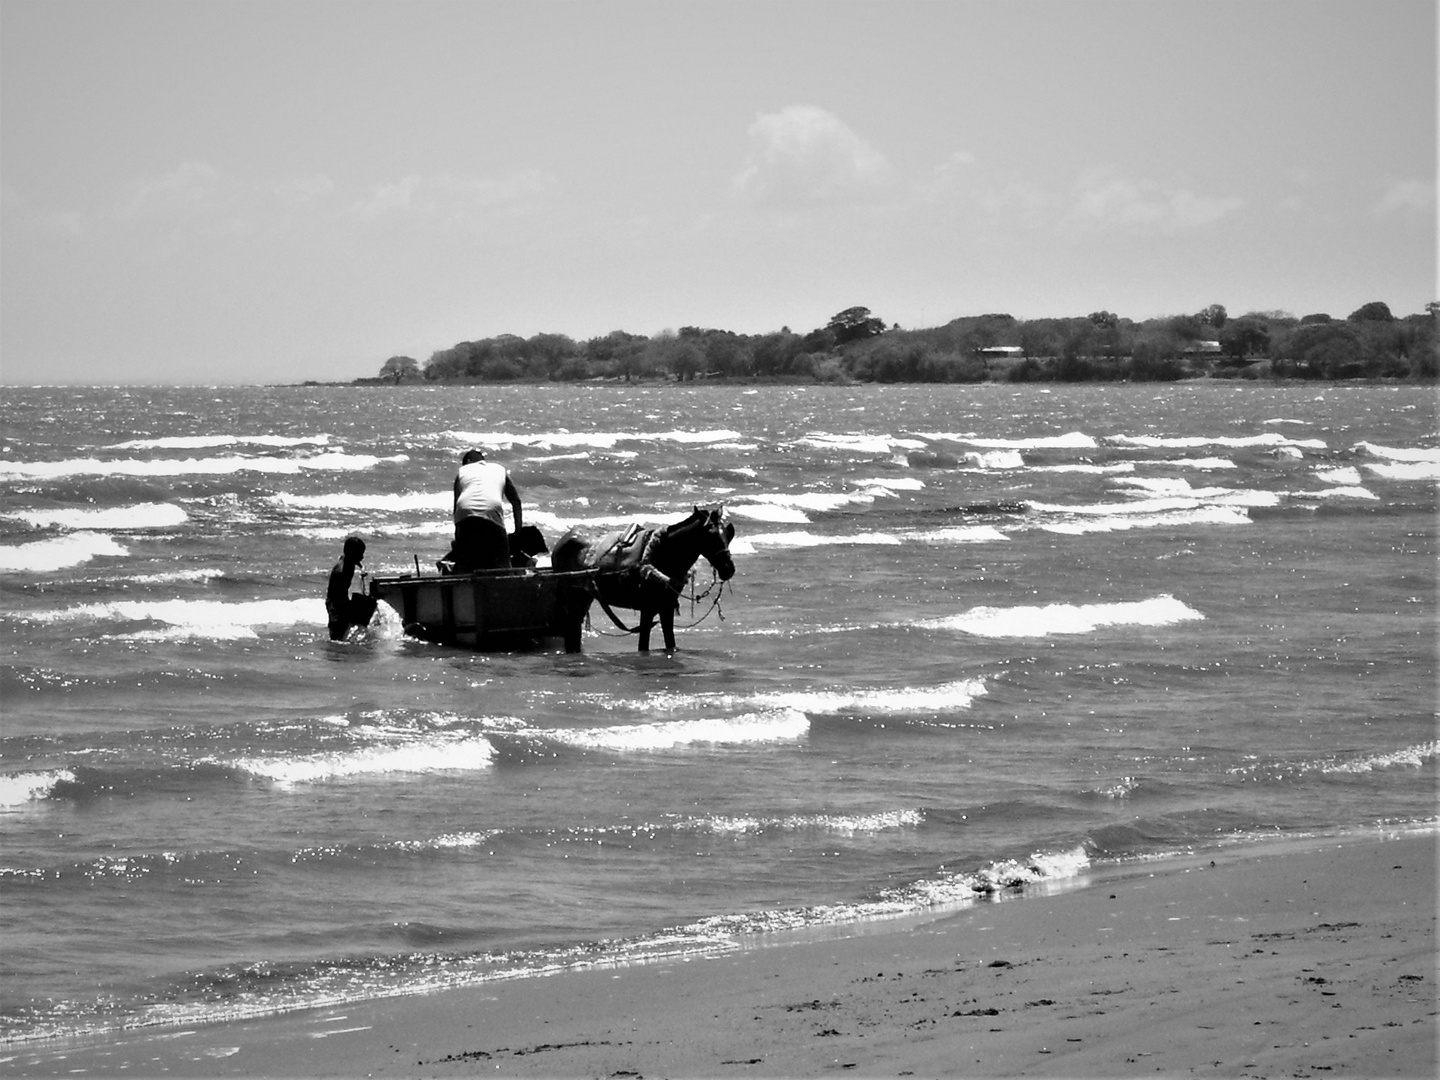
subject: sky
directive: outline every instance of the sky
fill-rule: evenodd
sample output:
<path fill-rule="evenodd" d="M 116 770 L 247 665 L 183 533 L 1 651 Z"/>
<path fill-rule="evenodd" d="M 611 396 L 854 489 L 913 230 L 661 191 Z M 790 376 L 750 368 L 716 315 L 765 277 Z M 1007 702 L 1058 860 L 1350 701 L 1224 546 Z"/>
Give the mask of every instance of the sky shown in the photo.
<path fill-rule="evenodd" d="M 647 336 L 689 325 L 748 333 L 813 329 L 856 304 L 905 329 L 939 325 L 959 316 L 1004 311 L 1024 320 L 1111 311 L 1136 320 L 1224 307 L 1341 316 L 1377 299 L 1404 316 L 1436 299 L 1437 16 L 1435 0 L 766 0 L 532 2 L 411 0 L 0 0 L 0 383 L 221 384 L 346 380 L 376 374 L 386 359 L 500 334 L 564 333 L 580 341 L 619 329 Z"/>

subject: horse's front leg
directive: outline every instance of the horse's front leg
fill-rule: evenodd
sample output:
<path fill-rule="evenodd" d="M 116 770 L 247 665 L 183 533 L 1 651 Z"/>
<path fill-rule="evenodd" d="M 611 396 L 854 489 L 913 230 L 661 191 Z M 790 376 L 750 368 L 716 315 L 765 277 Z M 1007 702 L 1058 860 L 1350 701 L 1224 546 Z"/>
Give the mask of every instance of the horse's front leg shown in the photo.
<path fill-rule="evenodd" d="M 673 653 L 676 649 L 674 629 L 675 608 L 667 606 L 660 611 L 660 619 L 665 649 L 666 653 Z"/>
<path fill-rule="evenodd" d="M 641 609 L 638 628 L 638 649 L 641 653 L 650 651 L 650 639 L 656 613 L 653 609 Z"/>

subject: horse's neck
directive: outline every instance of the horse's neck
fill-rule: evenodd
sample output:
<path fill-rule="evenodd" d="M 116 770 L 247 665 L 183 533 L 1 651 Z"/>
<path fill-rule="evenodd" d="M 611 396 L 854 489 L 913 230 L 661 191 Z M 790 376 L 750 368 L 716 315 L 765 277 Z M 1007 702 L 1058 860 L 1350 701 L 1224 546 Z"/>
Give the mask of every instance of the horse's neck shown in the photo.
<path fill-rule="evenodd" d="M 655 532 L 647 543 L 645 559 L 668 576 L 687 573 L 699 558 L 698 547 L 687 555 L 684 550 L 683 536 L 678 536 L 668 529 L 660 529 Z"/>

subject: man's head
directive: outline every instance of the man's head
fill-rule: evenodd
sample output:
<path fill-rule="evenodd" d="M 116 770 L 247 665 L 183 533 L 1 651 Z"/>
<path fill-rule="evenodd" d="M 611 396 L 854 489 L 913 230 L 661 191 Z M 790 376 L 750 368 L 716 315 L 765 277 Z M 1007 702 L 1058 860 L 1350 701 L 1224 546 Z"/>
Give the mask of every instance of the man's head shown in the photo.
<path fill-rule="evenodd" d="M 461 464 L 462 466 L 485 460 L 485 456 L 484 452 L 478 449 L 471 449 L 466 451 L 462 457 Z"/>
<path fill-rule="evenodd" d="M 358 536 L 350 536 L 345 539 L 343 547 L 343 555 L 346 560 L 358 563 L 362 560 L 366 545 Z"/>

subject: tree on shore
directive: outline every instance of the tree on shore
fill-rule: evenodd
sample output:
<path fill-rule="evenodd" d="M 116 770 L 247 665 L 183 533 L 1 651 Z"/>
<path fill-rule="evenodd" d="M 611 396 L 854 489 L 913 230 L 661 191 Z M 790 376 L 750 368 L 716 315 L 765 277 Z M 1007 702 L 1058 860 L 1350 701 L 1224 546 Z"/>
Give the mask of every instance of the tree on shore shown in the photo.
<path fill-rule="evenodd" d="M 855 306 L 844 310 L 832 316 L 826 328 L 835 335 L 835 343 L 839 345 L 877 335 L 883 332 L 885 328 L 883 320 L 872 316 L 870 309 L 862 306 Z"/>
<path fill-rule="evenodd" d="M 379 371 L 379 378 L 398 383 L 410 381 L 419 381 L 421 377 L 420 365 L 416 359 L 406 356 L 393 356 L 386 361 Z"/>
<path fill-rule="evenodd" d="M 1432 303 L 1421 313 L 1396 318 L 1386 303 L 1372 300 L 1339 321 L 1319 312 L 1298 318 L 1284 311 L 1251 311 L 1232 319 L 1221 304 L 1212 304 L 1198 313 L 1162 316 L 1136 322 L 1104 309 L 1082 316 L 1020 320 L 1006 314 L 965 315 L 941 326 L 906 330 L 890 327 L 861 305 L 845 309 L 809 333 L 782 330 L 755 335 L 691 326 L 649 337 L 620 330 L 579 343 L 562 334 L 537 334 L 528 339 L 510 334 L 456 344 L 433 354 L 425 365 L 402 355 L 386 360 L 376 381 L 390 382 L 573 381 L 592 379 L 769 379 L 795 381 L 954 382 L 995 381 L 1153 381 L 1204 376 L 1234 378 L 1435 379 L 1440 365 L 1440 303 Z"/>

